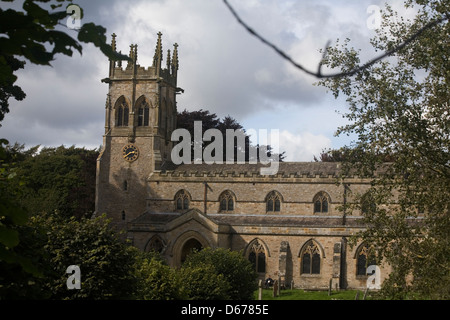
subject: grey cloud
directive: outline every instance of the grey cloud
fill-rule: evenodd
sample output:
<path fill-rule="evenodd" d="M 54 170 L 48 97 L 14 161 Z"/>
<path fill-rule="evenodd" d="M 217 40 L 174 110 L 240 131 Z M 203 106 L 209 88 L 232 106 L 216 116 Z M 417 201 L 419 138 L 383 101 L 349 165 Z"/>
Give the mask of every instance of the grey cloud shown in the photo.
<path fill-rule="evenodd" d="M 84 10 L 83 22 L 93 22 L 106 27 L 109 39 L 112 32 L 117 33 L 118 47 L 123 53 L 128 53 L 130 43 L 139 44 L 138 58 L 140 65 L 147 66 L 151 64 L 158 30 L 163 32 L 164 56 L 176 41 L 179 45 L 179 57 L 180 61 L 179 84 L 186 92 L 178 98 L 178 109 L 208 109 L 220 116 L 229 115 L 241 120 L 262 111 L 276 111 L 279 105 L 297 105 L 299 110 L 304 110 L 324 101 L 323 89 L 312 86 L 313 79 L 292 68 L 281 58 L 246 32 L 229 13 L 221 1 L 183 0 L 151 1 L 136 0 L 130 1 L 95 1 L 81 0 L 77 2 Z M 90 45 L 84 45 L 82 57 L 76 52 L 72 58 L 58 57 L 52 68 L 27 65 L 19 80 L 29 97 L 23 102 L 11 102 L 11 113 L 7 116 L 0 131 L 0 135 L 21 142 L 39 142 L 51 145 L 80 143 L 94 145 L 100 144 L 104 121 L 104 105 L 108 87 L 99 80 L 107 76 L 108 62 L 98 49 Z M 315 70 L 318 51 L 328 40 L 334 40 L 341 28 L 353 30 L 354 22 L 345 22 L 345 16 L 338 23 L 332 13 L 336 6 L 349 6 L 348 1 L 294 1 L 284 2 L 268 0 L 253 6 L 246 2 L 232 1 L 250 24 L 286 51 L 307 52 L 308 56 L 298 55 L 294 58 Z M 358 39 L 362 38 L 357 31 L 351 35 Z M 19 130 L 26 125 L 27 131 Z"/>

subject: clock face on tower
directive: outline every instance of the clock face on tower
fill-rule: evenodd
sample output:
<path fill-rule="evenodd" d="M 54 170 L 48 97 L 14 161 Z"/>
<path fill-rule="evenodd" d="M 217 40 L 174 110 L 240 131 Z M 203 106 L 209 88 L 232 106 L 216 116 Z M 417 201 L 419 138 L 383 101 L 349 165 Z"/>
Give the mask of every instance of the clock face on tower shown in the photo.
<path fill-rule="evenodd" d="M 137 147 L 132 144 L 127 144 L 129 145 L 124 146 L 122 150 L 122 154 L 124 159 L 127 161 L 131 162 L 136 160 L 137 159 L 139 155 L 139 151 Z"/>

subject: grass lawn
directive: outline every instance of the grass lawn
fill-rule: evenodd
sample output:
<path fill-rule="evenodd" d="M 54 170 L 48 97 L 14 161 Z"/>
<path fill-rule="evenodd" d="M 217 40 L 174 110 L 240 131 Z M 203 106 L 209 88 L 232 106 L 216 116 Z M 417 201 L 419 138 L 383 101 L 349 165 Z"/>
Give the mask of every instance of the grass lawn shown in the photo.
<path fill-rule="evenodd" d="M 330 297 L 328 294 L 328 291 L 305 291 L 300 289 L 284 290 L 280 290 L 280 296 L 273 298 L 273 289 L 263 289 L 262 294 L 262 300 L 354 300 L 357 292 L 356 290 L 349 290 L 333 291 Z M 359 299 L 362 300 L 364 292 L 360 291 L 359 294 Z M 371 300 L 371 295 L 372 294 L 368 293 L 366 299 L 367 300 Z M 255 299 L 258 299 L 258 291 L 255 291 Z"/>

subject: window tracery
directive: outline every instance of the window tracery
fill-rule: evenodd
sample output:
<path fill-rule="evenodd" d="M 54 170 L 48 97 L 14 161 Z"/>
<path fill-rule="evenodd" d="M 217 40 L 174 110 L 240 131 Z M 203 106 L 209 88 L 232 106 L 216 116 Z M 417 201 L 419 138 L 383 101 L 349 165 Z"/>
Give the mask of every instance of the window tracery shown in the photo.
<path fill-rule="evenodd" d="M 249 260 L 255 268 L 256 272 L 261 273 L 265 273 L 266 267 L 266 255 L 264 246 L 258 241 L 260 240 L 256 240 L 251 244 L 250 251 L 248 257 Z"/>
<path fill-rule="evenodd" d="M 116 113 L 117 111 L 117 120 L 116 124 L 118 127 L 127 126 L 128 126 L 129 114 L 129 108 L 128 104 L 124 101 L 122 101 L 117 108 Z"/>
<path fill-rule="evenodd" d="M 324 192 L 319 192 L 314 198 L 313 203 L 314 201 L 314 213 L 327 213 L 329 209 L 329 204 L 330 200 L 328 195 Z"/>
<path fill-rule="evenodd" d="M 266 198 L 266 211 L 269 212 L 279 212 L 281 209 L 281 195 L 277 192 L 275 191 L 271 191 Z"/>
<path fill-rule="evenodd" d="M 234 206 L 235 208 L 234 201 L 235 201 L 234 196 L 230 191 L 226 191 L 222 193 L 219 198 L 220 208 L 220 212 L 225 212 L 234 211 Z"/>
<path fill-rule="evenodd" d="M 301 274 L 320 274 L 321 257 L 321 253 L 319 248 L 317 244 L 313 241 L 309 241 L 305 246 L 302 252 L 301 257 L 302 262 L 301 267 Z"/>
<path fill-rule="evenodd" d="M 175 196 L 175 209 L 178 210 L 185 210 L 189 209 L 190 199 L 190 197 L 188 193 L 184 190 L 180 190 Z"/>

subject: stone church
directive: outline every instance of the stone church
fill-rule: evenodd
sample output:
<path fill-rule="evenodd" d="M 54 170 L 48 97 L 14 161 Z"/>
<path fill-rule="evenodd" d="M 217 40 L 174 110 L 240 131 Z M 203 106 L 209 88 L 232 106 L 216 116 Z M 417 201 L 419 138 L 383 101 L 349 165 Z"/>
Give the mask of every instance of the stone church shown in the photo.
<path fill-rule="evenodd" d="M 96 214 L 106 213 L 118 228 L 122 229 L 135 246 L 145 251 L 154 250 L 160 252 L 171 266 L 179 267 L 192 249 L 211 248 L 227 248 L 240 252 L 252 262 L 261 279 L 271 278 L 278 279 L 287 287 L 311 289 L 342 288 L 366 288 L 368 277 L 367 266 L 373 264 L 370 252 L 370 244 L 362 243 L 352 247 L 348 242 L 349 238 L 363 228 L 360 215 L 346 215 L 339 209 L 347 200 L 347 190 L 363 193 L 369 186 L 367 181 L 356 177 L 348 179 L 348 185 L 336 184 L 336 177 L 340 167 L 339 163 L 309 162 L 281 162 L 275 175 L 260 175 L 261 164 L 188 164 L 174 165 L 171 161 L 171 151 L 174 144 L 171 140 L 171 134 L 176 128 L 177 105 L 176 98 L 183 90 L 176 85 L 179 66 L 177 43 L 167 51 L 164 64 L 161 33 L 158 34 L 152 65 L 146 68 L 137 64 L 137 45 L 130 45 L 129 61 L 110 61 L 109 77 L 101 80 L 109 86 L 105 110 L 105 127 L 102 150 L 97 161 L 96 194 Z M 388 268 L 381 266 L 381 281 L 387 276 Z M 112 34 L 112 47 L 116 51 L 116 36 Z"/>

